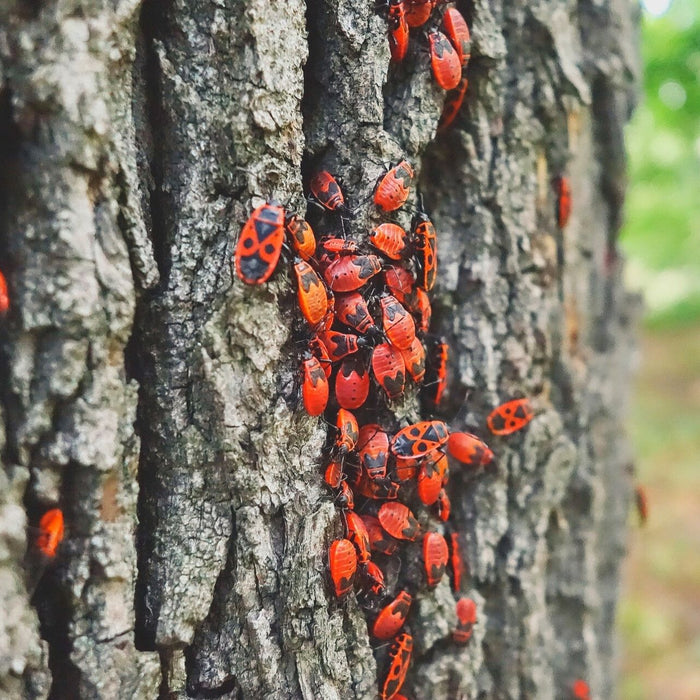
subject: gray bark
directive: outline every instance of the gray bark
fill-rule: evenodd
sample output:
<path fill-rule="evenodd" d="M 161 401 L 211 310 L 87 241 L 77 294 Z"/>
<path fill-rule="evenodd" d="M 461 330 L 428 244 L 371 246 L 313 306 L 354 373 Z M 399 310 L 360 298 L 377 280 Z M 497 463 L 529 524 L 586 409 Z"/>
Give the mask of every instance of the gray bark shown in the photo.
<path fill-rule="evenodd" d="M 434 136 L 443 100 L 417 42 L 404 66 L 390 70 L 385 23 L 369 2 L 148 0 L 13 0 L 0 6 L 0 268 L 9 278 L 13 309 L 0 326 L 2 490 L 0 505 L 0 593 L 5 613 L 0 631 L 0 695 L 15 698 L 376 698 L 377 668 L 362 611 L 354 600 L 334 602 L 325 577 L 325 551 L 343 527 L 320 474 L 324 423 L 306 417 L 298 404 L 294 296 L 285 266 L 262 289 L 249 289 L 230 277 L 233 244 L 255 196 L 272 196 L 303 212 L 303 183 L 321 165 L 342 176 L 352 205 L 366 197 L 384 162 L 407 156 L 415 165 L 425 202 L 439 231 L 440 271 L 434 302 L 435 329 L 451 341 L 450 385 L 443 415 L 453 428 L 482 425 L 491 406 L 514 396 L 534 396 L 538 415 L 524 433 L 492 441 L 498 467 L 478 479 L 452 474 L 453 523 L 462 532 L 472 573 L 463 590 L 479 602 L 479 624 L 468 648 L 448 643 L 455 601 L 446 580 L 432 593 L 421 593 L 410 623 L 417 649 L 405 691 L 410 698 L 563 698 L 575 678 L 587 678 L 596 698 L 611 697 L 614 685 L 614 616 L 630 489 L 623 424 L 637 304 L 623 289 L 616 245 L 624 187 L 623 129 L 635 96 L 637 10 L 628 2 L 482 2 L 461 6 L 474 33 L 468 98 L 454 130 Z M 66 511 L 67 539 L 42 576 L 27 543 L 42 511 L 58 503 Z M 563 234 L 557 231 L 550 177 L 568 172 L 574 195 L 574 216 Z M 419 406 L 410 392 L 396 414 L 417 418 Z M 365 205 L 352 229 L 361 233 L 373 216 Z"/>

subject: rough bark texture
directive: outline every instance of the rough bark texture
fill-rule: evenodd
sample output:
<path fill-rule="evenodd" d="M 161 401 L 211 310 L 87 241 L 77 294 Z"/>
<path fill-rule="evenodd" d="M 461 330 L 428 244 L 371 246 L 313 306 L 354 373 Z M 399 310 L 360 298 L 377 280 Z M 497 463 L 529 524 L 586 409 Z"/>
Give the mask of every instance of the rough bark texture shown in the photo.
<path fill-rule="evenodd" d="M 230 276 L 233 242 L 255 196 L 273 197 L 303 211 L 303 182 L 321 164 L 343 177 L 351 204 L 365 199 L 385 162 L 407 156 L 415 163 L 426 206 L 439 230 L 440 270 L 433 325 L 452 347 L 449 395 L 443 414 L 452 427 L 481 426 L 491 406 L 514 396 L 535 396 L 538 414 L 525 433 L 492 442 L 499 466 L 480 479 L 452 476 L 453 520 L 465 537 L 471 569 L 470 594 L 479 602 L 480 620 L 470 647 L 447 643 L 455 603 L 447 581 L 418 601 L 411 623 L 417 649 L 405 692 L 415 699 L 566 697 L 573 678 L 587 678 L 596 697 L 611 697 L 614 684 L 613 623 L 629 493 L 628 449 L 621 436 L 637 302 L 624 292 L 615 244 L 624 187 L 623 127 L 635 96 L 637 10 L 625 0 L 464 3 L 473 36 L 469 94 L 455 129 L 435 138 L 444 93 L 433 82 L 419 39 L 402 67 L 390 69 L 385 24 L 369 2 L 189 0 L 13 0 L 0 6 L 0 268 L 9 278 L 13 309 L 0 326 L 2 493 L 0 497 L 0 695 L 15 698 L 376 698 L 377 669 L 362 612 L 353 599 L 341 605 L 331 600 L 325 576 L 325 547 L 343 528 L 319 473 L 325 426 L 298 409 L 292 287 L 284 266 L 262 289 L 248 289 Z M 29 543 L 41 512 L 58 503 L 66 512 L 68 533 L 58 557 L 43 573 Z M 557 232 L 550 178 L 564 171 L 571 177 L 575 211 L 564 234 Z M 409 394 L 396 413 L 417 417 L 416 398 Z M 365 205 L 352 229 L 361 233 L 372 217 Z"/>

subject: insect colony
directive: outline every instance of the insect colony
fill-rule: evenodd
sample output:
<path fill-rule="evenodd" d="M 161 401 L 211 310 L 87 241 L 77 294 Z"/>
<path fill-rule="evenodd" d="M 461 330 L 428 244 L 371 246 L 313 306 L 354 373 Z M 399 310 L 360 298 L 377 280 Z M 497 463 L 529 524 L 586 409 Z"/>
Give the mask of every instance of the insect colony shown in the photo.
<path fill-rule="evenodd" d="M 450 457 L 476 472 L 492 461 L 493 453 L 477 435 L 452 431 L 442 420 L 423 420 L 400 428 L 390 403 L 403 395 L 408 381 L 419 386 L 423 406 L 432 411 L 439 406 L 447 383 L 448 344 L 431 334 L 431 294 L 437 278 L 437 231 L 422 207 L 414 210 L 409 232 L 393 221 L 379 223 L 361 239 L 329 234 L 317 240 L 309 223 L 270 200 L 255 209 L 241 231 L 235 254 L 236 275 L 246 284 L 258 286 L 270 278 L 277 266 L 286 239 L 294 253 L 292 276 L 296 284 L 298 307 L 306 323 L 305 348 L 299 360 L 302 402 L 309 416 L 325 415 L 329 428 L 324 477 L 343 518 L 345 537 L 331 542 L 328 553 L 329 578 L 334 595 L 341 600 L 354 590 L 367 615 L 370 635 L 381 643 L 376 650 L 384 667 L 378 692 L 382 700 L 398 699 L 411 661 L 414 641 L 406 626 L 417 592 L 436 587 L 448 569 L 456 601 L 453 643 L 468 644 L 477 618 L 476 602 L 460 594 L 465 567 L 460 550 L 459 533 L 449 528 L 450 504 L 447 489 Z M 456 89 L 441 118 L 441 129 L 450 125 L 467 90 L 462 71 L 469 57 L 469 33 L 462 15 L 450 7 L 442 17 L 446 35 L 436 30 L 428 33 L 433 74 L 443 89 Z M 404 159 L 378 178 L 371 200 L 382 218 L 409 206 L 414 170 Z M 426 23 L 434 4 L 390 0 L 387 9 L 390 49 L 395 62 L 405 57 L 409 28 Z M 309 181 L 310 198 L 330 216 L 348 220 L 354 216 L 334 175 L 322 169 Z M 495 409 L 486 421 L 493 434 L 506 435 L 525 426 L 534 415 L 526 399 L 515 399 Z M 434 527 L 419 524 L 418 508 L 429 508 Z M 420 575 L 412 565 L 418 548 L 423 563 Z M 395 582 L 389 587 L 386 571 L 390 568 Z"/>

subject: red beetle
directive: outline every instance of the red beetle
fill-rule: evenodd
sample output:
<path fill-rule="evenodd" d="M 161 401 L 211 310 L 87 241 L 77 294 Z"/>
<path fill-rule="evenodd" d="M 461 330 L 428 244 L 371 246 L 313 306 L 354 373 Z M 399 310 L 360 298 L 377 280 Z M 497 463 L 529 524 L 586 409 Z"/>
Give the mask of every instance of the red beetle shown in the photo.
<path fill-rule="evenodd" d="M 340 408 L 337 415 L 336 422 L 338 433 L 335 444 L 337 454 L 344 455 L 355 449 L 359 436 L 359 429 L 357 419 L 348 409 Z"/>
<path fill-rule="evenodd" d="M 405 350 L 400 350 L 408 373 L 416 384 L 420 384 L 423 380 L 425 373 L 425 351 L 422 343 L 418 337 L 415 337 L 410 347 Z"/>
<path fill-rule="evenodd" d="M 462 66 L 458 54 L 448 39 L 442 32 L 435 30 L 428 34 L 430 49 L 432 70 L 436 81 L 443 89 L 448 90 L 456 88 L 462 76 Z"/>
<path fill-rule="evenodd" d="M 337 180 L 326 170 L 316 173 L 310 182 L 310 190 L 315 199 L 326 209 L 348 217 L 352 214 L 345 204 L 345 199 Z"/>
<path fill-rule="evenodd" d="M 429 532 L 424 535 L 423 542 L 423 558 L 428 588 L 432 588 L 436 587 L 444 575 L 448 559 L 448 549 L 447 544 L 444 538 L 440 533 L 434 532 Z"/>
<path fill-rule="evenodd" d="M 345 510 L 354 511 L 354 493 L 346 481 L 341 481 L 339 488 L 339 492 L 336 497 L 336 502 L 339 508 Z"/>
<path fill-rule="evenodd" d="M 437 342 L 432 344 L 427 354 L 426 371 L 426 382 L 423 388 L 423 396 L 429 403 L 435 406 L 439 406 L 447 384 L 447 367 L 449 356 L 449 347 L 446 341 L 442 338 Z"/>
<path fill-rule="evenodd" d="M 575 700 L 590 700 L 590 688 L 587 682 L 581 679 L 577 679 L 572 686 L 572 690 Z"/>
<path fill-rule="evenodd" d="M 361 518 L 355 512 L 350 510 L 345 513 L 346 528 L 348 533 L 347 537 L 353 544 L 357 551 L 357 557 L 360 564 L 366 564 L 370 558 L 370 544 L 368 532 Z"/>
<path fill-rule="evenodd" d="M 418 320 L 418 331 L 424 334 L 427 334 L 429 330 L 432 314 L 432 307 L 427 293 L 422 288 L 418 287 L 415 290 L 415 301 L 412 308 L 416 315 Z"/>
<path fill-rule="evenodd" d="M 469 84 L 466 76 L 463 76 L 460 81 L 457 87 L 448 94 L 444 104 L 441 116 L 438 124 L 437 131 L 442 132 L 446 130 L 452 125 L 460 110 Z"/>
<path fill-rule="evenodd" d="M 384 332 L 389 342 L 396 348 L 400 350 L 406 350 L 410 348 L 416 336 L 415 322 L 412 317 L 393 295 L 385 294 L 380 299 L 380 303 Z"/>
<path fill-rule="evenodd" d="M 409 613 L 413 598 L 407 591 L 401 590 L 395 598 L 381 610 L 371 627 L 371 634 L 376 638 L 382 640 L 388 640 L 395 636 L 403 626 Z"/>
<path fill-rule="evenodd" d="M 389 258 L 395 260 L 401 260 L 407 248 L 406 231 L 399 225 L 392 223 L 382 223 L 373 229 L 369 236 L 371 244 Z"/>
<path fill-rule="evenodd" d="M 417 213 L 413 220 L 412 225 L 414 240 L 414 247 L 420 270 L 420 274 L 417 281 L 418 286 L 428 292 L 433 289 L 437 276 L 437 233 L 430 219 L 423 213 Z"/>
<path fill-rule="evenodd" d="M 404 0 L 406 7 L 406 20 L 410 28 L 419 27 L 426 23 L 436 3 L 436 0 Z"/>
<path fill-rule="evenodd" d="M 351 410 L 359 408 L 364 404 L 369 393 L 370 385 L 369 373 L 357 356 L 346 357 L 341 363 L 335 381 L 335 394 L 338 404 L 342 407 Z"/>
<path fill-rule="evenodd" d="M 348 594 L 352 589 L 355 574 L 357 566 L 357 557 L 355 548 L 350 540 L 344 539 L 340 539 L 333 542 L 330 547 L 329 554 L 329 567 L 336 597 L 341 598 Z"/>
<path fill-rule="evenodd" d="M 237 244 L 234 258 L 237 276 L 245 283 L 252 285 L 262 284 L 269 279 L 276 267 L 279 259 L 284 241 L 284 210 L 277 202 L 269 201 L 255 209 L 243 227 Z"/>
<path fill-rule="evenodd" d="M 308 414 L 312 416 L 318 416 L 325 410 L 329 396 L 329 385 L 324 371 L 317 358 L 307 352 L 302 363 L 302 395 L 305 408 Z"/>
<path fill-rule="evenodd" d="M 46 556 L 51 558 L 55 557 L 58 548 L 64 537 L 64 517 L 61 509 L 55 508 L 47 511 L 42 515 L 39 524 L 39 533 L 36 540 L 37 549 Z"/>
<path fill-rule="evenodd" d="M 465 67 L 470 58 L 470 33 L 466 21 L 460 12 L 454 8 L 448 8 L 445 12 L 443 19 L 442 26 L 446 35 L 458 54 L 461 66 Z"/>
<path fill-rule="evenodd" d="M 330 331 L 323 331 L 318 334 L 325 346 L 332 362 L 339 361 L 347 356 L 358 352 L 359 348 L 367 343 L 365 339 L 352 334 L 348 334 L 332 330 Z"/>
<path fill-rule="evenodd" d="M 463 463 L 472 466 L 484 466 L 492 461 L 493 457 L 493 453 L 484 442 L 472 434 L 460 432 L 454 432 L 449 435 L 448 443 L 448 450 L 451 456 Z"/>
<path fill-rule="evenodd" d="M 359 292 L 351 292 L 344 294 L 339 294 L 336 300 L 336 314 L 339 321 L 363 334 L 374 331 L 376 334 L 378 332 L 368 308 L 367 303 Z"/>
<path fill-rule="evenodd" d="M 450 436 L 446 424 L 442 421 L 423 421 L 405 427 L 396 434 L 391 441 L 391 452 L 399 459 L 405 459 L 409 460 L 423 457 L 432 452 L 447 442 Z"/>
<path fill-rule="evenodd" d="M 416 281 L 412 274 L 404 268 L 392 266 L 386 268 L 384 276 L 386 285 L 391 293 L 395 296 L 398 301 L 408 307 L 413 307 L 415 303 L 415 287 Z"/>
<path fill-rule="evenodd" d="M 378 565 L 371 561 L 369 561 L 364 570 L 365 584 L 365 591 L 374 596 L 381 596 L 385 590 L 385 581 L 383 572 Z"/>
<path fill-rule="evenodd" d="M 417 493 L 419 498 L 424 505 L 432 505 L 437 502 L 442 486 L 443 479 L 438 471 L 433 469 L 429 461 L 422 464 L 418 473 L 417 482 Z"/>
<path fill-rule="evenodd" d="M 380 259 L 374 255 L 348 255 L 340 257 L 329 265 L 324 272 L 325 280 L 333 292 L 348 292 L 356 290 L 366 284 L 372 277 L 380 272 L 382 268 Z"/>
<path fill-rule="evenodd" d="M 361 427 L 357 444 L 357 450 L 359 454 L 361 466 L 370 479 L 380 479 L 386 476 L 389 451 L 389 441 L 388 434 L 377 424 L 369 424 Z"/>
<path fill-rule="evenodd" d="M 409 32 L 409 28 L 406 20 L 404 6 L 404 0 L 389 0 L 388 5 L 388 39 L 392 61 L 401 62 L 405 57 L 408 48 Z"/>
<path fill-rule="evenodd" d="M 297 283 L 297 292 L 299 307 L 309 324 L 315 327 L 326 316 L 328 305 L 328 299 L 325 286 L 313 268 L 305 260 L 297 259 L 294 265 L 294 271 Z"/>
<path fill-rule="evenodd" d="M 534 416 L 528 398 L 523 398 L 506 402 L 493 410 L 487 418 L 487 424 L 492 433 L 496 435 L 508 435 L 523 428 L 531 421 Z"/>
<path fill-rule="evenodd" d="M 410 187 L 414 175 L 414 171 L 410 163 L 406 160 L 402 160 L 384 175 L 378 179 L 374 192 L 374 202 L 377 207 L 386 212 L 393 211 L 400 208 L 406 201 L 410 193 Z"/>
<path fill-rule="evenodd" d="M 472 635 L 473 627 L 477 619 L 477 609 L 476 604 L 471 598 L 462 597 L 456 602 L 457 625 L 455 629 L 452 633 L 452 637 L 455 642 L 462 644 L 468 643 Z"/>
<path fill-rule="evenodd" d="M 451 503 L 449 498 L 444 488 L 440 492 L 437 503 L 437 512 L 438 518 L 444 522 L 448 521 L 451 510 Z"/>
<path fill-rule="evenodd" d="M 329 378 L 332 371 L 332 362 L 325 346 L 316 334 L 309 342 L 309 350 L 314 357 L 318 360 L 327 378 Z"/>
<path fill-rule="evenodd" d="M 388 670 L 380 689 L 380 700 L 395 700 L 396 696 L 403 685 L 411 660 L 413 649 L 413 640 L 411 635 L 405 632 L 398 635 L 390 647 L 389 656 L 389 665 Z"/>
<path fill-rule="evenodd" d="M 0 272 L 0 314 L 4 314 L 8 311 L 10 303 L 8 287 L 6 279 L 2 272 Z"/>
<path fill-rule="evenodd" d="M 452 586 L 454 593 L 460 592 L 462 576 L 466 573 L 466 567 L 462 556 L 458 533 L 454 532 L 450 534 L 449 544 L 450 546 L 450 557 L 449 561 L 452 574 Z"/>
<path fill-rule="evenodd" d="M 316 240 L 312 229 L 306 220 L 295 214 L 286 218 L 285 228 L 292 243 L 293 248 L 302 259 L 308 260 L 315 254 L 316 248 Z"/>
<path fill-rule="evenodd" d="M 557 201 L 557 220 L 559 228 L 565 228 L 569 219 L 571 211 L 571 190 L 569 178 L 565 176 L 559 176 L 553 179 L 553 185 L 558 198 Z"/>
<path fill-rule="evenodd" d="M 342 462 L 338 460 L 332 460 L 327 466 L 324 475 L 324 480 L 331 488 L 336 489 L 340 487 L 342 482 L 343 474 Z"/>
<path fill-rule="evenodd" d="M 389 502 L 382 505 L 378 512 L 378 518 L 381 525 L 388 534 L 397 539 L 413 541 L 419 536 L 421 529 L 420 525 L 409 508 L 403 504 L 398 502 Z"/>
<path fill-rule="evenodd" d="M 393 399 L 397 398 L 403 394 L 405 383 L 405 366 L 403 358 L 400 351 L 388 343 L 381 343 L 374 348 L 371 361 L 374 374 L 377 381 L 383 388 L 389 399 Z"/>
<path fill-rule="evenodd" d="M 370 548 L 372 552 L 377 552 L 388 555 L 392 555 L 397 550 L 399 543 L 396 539 L 392 538 L 382 527 L 377 517 L 367 515 L 361 517 L 367 529 L 370 541 Z"/>

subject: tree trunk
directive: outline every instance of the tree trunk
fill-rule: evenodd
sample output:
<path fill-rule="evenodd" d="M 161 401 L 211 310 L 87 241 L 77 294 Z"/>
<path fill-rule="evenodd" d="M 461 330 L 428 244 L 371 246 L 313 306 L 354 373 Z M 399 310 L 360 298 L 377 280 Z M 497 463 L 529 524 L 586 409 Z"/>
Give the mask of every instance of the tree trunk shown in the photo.
<path fill-rule="evenodd" d="M 373 649 L 358 601 L 335 602 L 326 579 L 326 548 L 344 527 L 321 474 L 325 423 L 306 416 L 299 404 L 295 295 L 284 263 L 270 282 L 252 290 L 233 277 L 230 264 L 236 237 L 254 196 L 273 197 L 304 213 L 303 186 L 320 166 L 342 176 L 349 202 L 360 209 L 350 229 L 359 236 L 374 219 L 366 198 L 386 162 L 408 156 L 439 235 L 439 273 L 432 330 L 447 337 L 451 350 L 448 396 L 440 415 L 454 428 L 483 428 L 489 409 L 510 397 L 532 396 L 538 414 L 526 430 L 509 438 L 489 438 L 498 466 L 475 479 L 452 469 L 452 524 L 462 535 L 471 573 L 462 590 L 478 602 L 479 620 L 469 647 L 450 643 L 455 601 L 448 582 L 419 593 L 410 620 L 416 650 L 404 691 L 410 698 L 566 698 L 576 677 L 588 680 L 595 698 L 612 697 L 614 685 L 614 617 L 630 490 L 629 453 L 622 431 L 637 303 L 623 290 L 616 244 L 624 186 L 623 126 L 635 97 L 637 9 L 623 0 L 459 4 L 474 34 L 467 99 L 453 129 L 435 136 L 445 94 L 434 82 L 420 32 L 403 64 L 390 69 L 385 20 L 369 2 L 148 0 L 9 0 L 0 9 L 0 252 L 0 267 L 10 282 L 11 310 L 0 326 L 2 488 L 0 588 L 5 615 L 0 636 L 0 693 L 10 698 L 375 698 L 386 648 Z M 45 571 L 31 544 L 40 514 L 58 504 L 66 515 L 67 537 Z M 557 228 L 551 178 L 564 172 L 572 180 L 573 216 L 563 233 Z M 411 391 L 393 410 L 398 419 L 425 416 Z"/>

